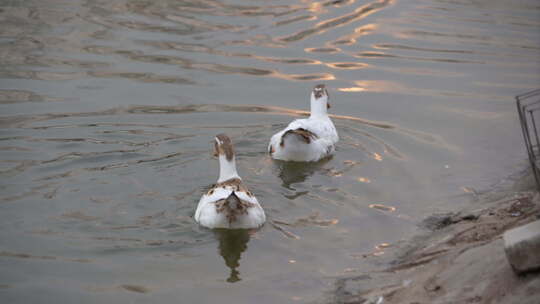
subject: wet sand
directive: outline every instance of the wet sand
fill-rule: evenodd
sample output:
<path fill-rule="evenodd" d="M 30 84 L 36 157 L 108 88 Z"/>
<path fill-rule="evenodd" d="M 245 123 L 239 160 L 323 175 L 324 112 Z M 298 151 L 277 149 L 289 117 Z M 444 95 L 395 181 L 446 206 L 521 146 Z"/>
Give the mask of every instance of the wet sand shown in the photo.
<path fill-rule="evenodd" d="M 517 276 L 513 271 L 505 255 L 502 235 L 506 230 L 522 225 L 540 218 L 540 193 L 535 191 L 530 173 L 518 179 L 514 184 L 480 195 L 475 203 L 457 213 L 437 214 L 426 218 L 422 223 L 425 232 L 395 247 L 390 267 L 385 267 L 379 271 L 365 273 L 339 278 L 336 282 L 334 290 L 327 296 L 326 303 L 364 303 L 368 304 L 415 303 L 537 303 L 540 296 L 540 271 Z M 366 258 L 378 258 L 373 255 L 366 255 Z"/>

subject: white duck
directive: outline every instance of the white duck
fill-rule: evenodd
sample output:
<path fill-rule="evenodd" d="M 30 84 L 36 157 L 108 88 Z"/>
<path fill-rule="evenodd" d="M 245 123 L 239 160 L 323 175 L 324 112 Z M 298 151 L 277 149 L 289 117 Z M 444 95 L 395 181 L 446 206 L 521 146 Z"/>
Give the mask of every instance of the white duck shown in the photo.
<path fill-rule="evenodd" d="M 246 188 L 236 170 L 235 156 L 231 140 L 224 134 L 220 134 L 215 137 L 214 150 L 215 155 L 219 158 L 220 171 L 217 183 L 205 194 L 201 198 L 198 204 L 194 217 L 195 221 L 201 225 L 210 228 L 228 228 L 232 229 L 247 228 L 255 228 L 260 227 L 264 223 L 266 219 L 264 211 L 253 194 Z"/>
<path fill-rule="evenodd" d="M 339 138 L 335 127 L 327 113 L 327 109 L 330 108 L 328 92 L 323 84 L 315 86 L 311 94 L 311 110 L 310 117 L 306 119 L 298 119 L 292 122 L 284 129 L 273 135 L 268 146 L 268 150 L 272 158 L 281 160 L 292 161 L 317 161 L 332 154 L 335 150 L 335 145 Z"/>

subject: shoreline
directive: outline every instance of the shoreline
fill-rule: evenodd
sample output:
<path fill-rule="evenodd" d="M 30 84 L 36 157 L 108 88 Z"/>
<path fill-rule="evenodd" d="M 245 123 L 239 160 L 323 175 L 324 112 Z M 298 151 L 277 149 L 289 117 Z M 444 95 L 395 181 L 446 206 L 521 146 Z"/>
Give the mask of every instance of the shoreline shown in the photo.
<path fill-rule="evenodd" d="M 324 303 L 349 304 L 382 304 L 405 303 L 409 304 L 438 303 L 525 303 L 536 304 L 540 295 L 540 271 L 518 276 L 513 271 L 505 255 L 502 234 L 507 230 L 533 221 L 540 218 L 540 194 L 536 189 L 530 168 L 526 168 L 497 184 L 487 191 L 478 195 L 474 202 L 459 211 L 432 215 L 423 220 L 419 225 L 423 229 L 409 239 L 398 243 L 391 254 L 380 261 L 387 265 L 379 270 L 337 278 L 333 289 L 326 293 Z"/>

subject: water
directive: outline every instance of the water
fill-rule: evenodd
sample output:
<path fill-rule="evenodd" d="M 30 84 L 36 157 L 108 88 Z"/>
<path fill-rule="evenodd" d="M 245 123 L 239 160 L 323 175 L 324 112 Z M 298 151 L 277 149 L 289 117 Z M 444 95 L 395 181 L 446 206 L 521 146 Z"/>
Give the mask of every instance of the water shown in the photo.
<path fill-rule="evenodd" d="M 455 201 L 465 202 L 514 171 L 526 158 L 512 96 L 538 87 L 540 76 L 540 7 L 537 1 L 444 1 L 440 0 L 388 1 L 217 1 L 127 1 L 0 1 L 0 191 L 0 295 L 8 303 L 112 301 L 118 303 L 174 302 L 187 303 L 310 303 L 332 285 L 336 276 L 374 269 L 394 243 L 411 235 L 420 219 L 434 212 L 456 209 Z M 213 135 L 226 132 L 236 145 L 239 172 L 263 205 L 270 221 L 260 231 L 211 231 L 197 226 L 191 218 L 200 195 L 217 179 L 217 161 L 210 155 Z M 324 82 L 330 90 L 333 118 L 341 138 L 335 156 L 326 162 L 304 165 L 274 162 L 264 153 L 270 136 L 293 119 L 304 115 L 312 86 Z"/>

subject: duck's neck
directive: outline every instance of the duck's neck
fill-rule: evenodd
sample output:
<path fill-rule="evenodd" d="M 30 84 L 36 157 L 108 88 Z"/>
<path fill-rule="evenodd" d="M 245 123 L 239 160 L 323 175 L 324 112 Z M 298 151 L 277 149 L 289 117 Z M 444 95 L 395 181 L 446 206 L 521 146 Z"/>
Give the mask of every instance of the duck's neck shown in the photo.
<path fill-rule="evenodd" d="M 228 161 L 225 155 L 219 155 L 219 163 L 220 167 L 218 183 L 234 178 L 240 178 L 237 172 L 236 167 L 235 159 L 233 156 L 233 160 Z"/>
<path fill-rule="evenodd" d="M 311 94 L 311 101 L 310 118 L 321 118 L 328 117 L 327 110 L 327 96 L 323 96 L 318 99 L 314 98 L 314 94 Z"/>

